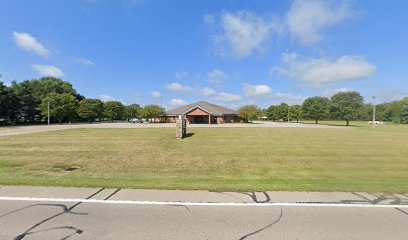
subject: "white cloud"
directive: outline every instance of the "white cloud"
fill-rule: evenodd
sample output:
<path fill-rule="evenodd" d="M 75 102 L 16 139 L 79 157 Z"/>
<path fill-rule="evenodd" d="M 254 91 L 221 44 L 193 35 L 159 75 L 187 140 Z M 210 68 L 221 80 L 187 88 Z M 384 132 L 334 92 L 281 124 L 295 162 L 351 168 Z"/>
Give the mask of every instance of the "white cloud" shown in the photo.
<path fill-rule="evenodd" d="M 281 103 L 284 102 L 290 105 L 300 105 L 304 102 L 303 101 L 308 97 L 304 96 L 295 95 L 291 93 L 279 93 L 279 92 L 274 94 L 274 98 L 279 99 L 279 100 Z"/>
<path fill-rule="evenodd" d="M 152 91 L 154 92 L 151 92 L 151 96 L 157 98 L 161 97 L 162 96 L 160 92 L 156 91 Z"/>
<path fill-rule="evenodd" d="M 273 92 L 271 87 L 267 85 L 253 85 L 245 84 L 243 87 L 244 93 L 247 98 L 246 100 L 248 104 L 257 104 L 258 100 L 263 99 L 261 105 L 265 104 L 267 101 L 270 106 L 271 103 L 278 104 L 284 102 L 290 105 L 300 104 L 308 97 L 297 95 L 291 93 Z"/>
<path fill-rule="evenodd" d="M 255 85 L 245 84 L 243 88 L 246 96 L 264 96 L 270 94 L 272 90 L 269 86 L 265 85 Z"/>
<path fill-rule="evenodd" d="M 228 78 L 228 75 L 224 72 L 222 70 L 216 69 L 214 69 L 207 74 L 208 78 L 208 82 L 213 83 L 221 82 L 222 81 Z"/>
<path fill-rule="evenodd" d="M 99 99 L 103 101 L 103 102 L 114 101 L 118 101 L 122 103 L 123 104 L 127 104 L 125 103 L 127 102 L 122 99 L 118 99 L 106 94 L 103 94 L 99 96 Z"/>
<path fill-rule="evenodd" d="M 33 70 L 37 71 L 40 75 L 45 76 L 59 77 L 63 77 L 64 75 L 64 73 L 58 68 L 54 66 L 48 65 L 32 64 L 31 67 Z"/>
<path fill-rule="evenodd" d="M 216 91 L 213 89 L 208 87 L 204 87 L 202 91 L 203 95 L 206 96 L 210 96 L 216 94 Z"/>
<path fill-rule="evenodd" d="M 343 92 L 348 92 L 353 91 L 352 89 L 348 88 L 338 88 L 336 89 L 328 89 L 324 91 L 322 95 L 326 97 L 330 97 L 336 94 L 336 93 Z"/>
<path fill-rule="evenodd" d="M 242 97 L 239 95 L 237 95 L 229 93 L 224 92 L 220 92 L 214 99 L 215 101 L 220 102 L 237 102 L 241 101 Z"/>
<path fill-rule="evenodd" d="M 375 73 L 376 67 L 367 61 L 361 56 L 343 56 L 334 61 L 324 58 L 307 58 L 299 56 L 295 53 L 291 53 L 282 55 L 282 60 L 284 67 L 273 67 L 270 72 L 272 74 L 277 73 L 283 76 L 301 81 L 303 86 L 312 87 L 321 87 L 333 83 L 344 82 L 367 77 Z"/>
<path fill-rule="evenodd" d="M 399 89 L 393 89 L 385 88 L 374 92 L 365 98 L 366 102 L 371 102 L 373 101 L 371 97 L 372 96 L 376 96 L 375 103 L 390 102 L 403 99 L 404 98 L 408 97 L 408 88 L 402 86 L 401 85 Z"/>
<path fill-rule="evenodd" d="M 83 58 L 81 59 L 75 59 L 76 62 L 83 65 L 88 66 L 92 66 L 96 64 L 92 61 L 88 59 Z"/>
<path fill-rule="evenodd" d="M 194 90 L 194 88 L 188 86 L 182 85 L 179 83 L 174 82 L 172 83 L 171 83 L 167 85 L 166 86 L 167 89 L 172 91 L 183 92 L 193 92 Z"/>
<path fill-rule="evenodd" d="M 222 56 L 230 56 L 238 58 L 249 56 L 255 51 L 261 49 L 270 36 L 273 30 L 277 28 L 278 24 L 277 21 L 265 19 L 250 11 L 240 11 L 235 13 L 225 12 L 221 13 L 220 26 L 221 32 L 212 38 L 216 53 Z"/>
<path fill-rule="evenodd" d="M 104 102 L 112 101 L 116 101 L 116 98 L 113 97 L 106 94 L 103 94 L 98 97 Z"/>
<path fill-rule="evenodd" d="M 14 39 L 17 46 L 23 50 L 35 52 L 37 54 L 42 56 L 46 56 L 50 55 L 50 51 L 46 48 L 39 42 L 38 42 L 36 38 L 27 33 L 21 32 L 13 32 Z"/>
<path fill-rule="evenodd" d="M 307 44 L 316 43 L 324 39 L 324 31 L 349 19 L 356 18 L 357 14 L 350 6 L 350 1 L 346 0 L 341 1 L 329 0 L 292 0 L 288 11 L 283 15 L 278 17 L 274 16 L 270 17 L 266 17 L 260 16 L 253 12 L 245 10 L 234 12 L 222 12 L 218 18 L 213 15 L 204 15 L 204 22 L 212 26 L 217 31 L 211 38 L 216 55 L 239 58 L 250 56 L 255 52 L 264 50 L 268 42 L 273 36 L 284 37 L 289 37 L 303 44 Z"/>
<path fill-rule="evenodd" d="M 11 82 L 3 82 L 4 85 L 8 87 L 11 87 L 12 86 Z M 0 80 L 0 82 L 1 82 L 1 81 Z"/>
<path fill-rule="evenodd" d="M 178 99 L 174 98 L 176 99 L 171 99 L 170 104 L 169 102 L 170 106 L 175 107 L 183 106 L 184 105 L 188 104 L 188 102 L 185 102 L 187 101 L 180 99 Z"/>
<path fill-rule="evenodd" d="M 179 71 L 176 71 L 175 73 L 175 77 L 178 79 L 183 79 L 187 77 L 188 77 L 189 73 L 187 71 L 183 70 Z"/>
<path fill-rule="evenodd" d="M 318 0 L 294 0 L 286 16 L 285 23 L 288 30 L 292 37 L 302 43 L 307 44 L 318 42 L 323 39 L 322 30 L 339 23 L 353 16 L 354 14 L 350 8 L 346 1 Z"/>

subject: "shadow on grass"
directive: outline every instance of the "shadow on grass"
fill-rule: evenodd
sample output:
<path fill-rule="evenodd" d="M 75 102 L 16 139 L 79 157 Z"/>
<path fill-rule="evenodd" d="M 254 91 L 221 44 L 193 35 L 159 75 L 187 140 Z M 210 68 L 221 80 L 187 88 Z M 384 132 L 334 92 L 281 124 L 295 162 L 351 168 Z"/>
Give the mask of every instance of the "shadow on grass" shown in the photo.
<path fill-rule="evenodd" d="M 194 136 L 195 133 L 186 133 L 186 136 L 185 134 L 184 138 L 188 138 Z"/>
<path fill-rule="evenodd" d="M 303 124 L 314 125 L 323 125 L 332 126 L 349 127 L 357 127 L 361 128 L 366 126 L 359 125 L 355 125 L 351 124 L 348 126 L 346 124 L 332 123 L 324 122 L 320 122 L 317 124 L 313 122 L 303 122 L 299 121 L 299 123 Z"/>

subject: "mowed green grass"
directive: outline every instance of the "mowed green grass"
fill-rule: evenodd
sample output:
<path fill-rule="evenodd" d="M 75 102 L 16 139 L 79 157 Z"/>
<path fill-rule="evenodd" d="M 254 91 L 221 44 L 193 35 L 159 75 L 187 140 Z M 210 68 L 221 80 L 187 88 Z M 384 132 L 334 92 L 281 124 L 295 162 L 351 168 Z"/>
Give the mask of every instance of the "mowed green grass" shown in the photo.
<path fill-rule="evenodd" d="M 278 128 L 189 128 L 187 132 L 195 134 L 183 140 L 175 140 L 175 129 L 75 129 L 5 137 L 0 138 L 0 185 L 40 185 L 92 187 L 219 190 L 231 191 L 268 190 L 303 191 L 357 191 L 380 192 L 408 192 L 408 126 L 383 126 L 373 129 L 369 127 L 352 127 L 344 129 Z M 77 166 L 77 170 L 70 172 L 63 169 Z"/>

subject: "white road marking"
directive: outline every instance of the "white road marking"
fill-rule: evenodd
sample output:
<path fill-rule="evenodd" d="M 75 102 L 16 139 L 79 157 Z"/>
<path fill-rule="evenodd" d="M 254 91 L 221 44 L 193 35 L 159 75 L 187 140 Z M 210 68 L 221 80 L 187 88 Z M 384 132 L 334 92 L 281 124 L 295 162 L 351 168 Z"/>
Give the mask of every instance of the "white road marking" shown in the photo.
<path fill-rule="evenodd" d="M 339 207 L 362 208 L 408 208 L 408 205 L 391 205 L 379 204 L 375 205 L 371 204 L 355 204 L 323 203 L 302 203 L 280 202 L 254 203 L 238 203 L 216 202 L 188 202 L 166 201 L 145 201 L 123 200 L 109 200 L 87 199 L 63 198 L 42 198 L 20 197 L 0 197 L 0 201 L 23 201 L 46 202 L 76 202 L 102 204 L 117 204 L 140 205 L 162 205 L 205 206 L 220 206 L 243 207 L 274 207 L 278 206 L 283 207 Z"/>

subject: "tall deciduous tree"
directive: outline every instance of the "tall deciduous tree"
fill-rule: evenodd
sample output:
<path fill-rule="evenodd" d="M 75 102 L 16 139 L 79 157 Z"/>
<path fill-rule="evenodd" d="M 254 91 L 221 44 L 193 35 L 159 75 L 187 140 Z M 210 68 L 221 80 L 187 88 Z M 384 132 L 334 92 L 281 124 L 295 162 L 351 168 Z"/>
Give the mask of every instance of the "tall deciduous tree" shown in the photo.
<path fill-rule="evenodd" d="M 403 103 L 403 105 L 401 115 L 401 123 L 408 124 L 408 98 L 407 101 Z"/>
<path fill-rule="evenodd" d="M 75 116 L 78 105 L 78 102 L 76 98 L 72 95 L 64 93 L 65 94 L 52 93 L 43 98 L 41 105 L 42 115 L 46 116 L 48 112 L 48 104 L 49 102 L 50 110 L 50 116 L 56 118 L 60 124 L 61 124 L 64 119 L 64 118 L 68 118 L 70 120 Z"/>
<path fill-rule="evenodd" d="M 4 121 L 0 121 L 0 124 L 4 123 L 8 124 L 11 122 L 16 120 L 17 112 L 18 99 L 16 95 L 11 88 L 5 85 L 0 80 L 0 119 Z"/>
<path fill-rule="evenodd" d="M 333 117 L 339 119 L 344 120 L 346 121 L 346 125 L 349 126 L 349 122 L 352 120 L 357 119 L 359 115 L 359 110 L 363 105 L 363 98 L 360 94 L 360 93 L 353 91 L 349 91 L 351 92 L 340 92 L 331 97 L 331 107 L 330 111 L 331 111 Z"/>
<path fill-rule="evenodd" d="M 132 104 L 128 106 L 125 106 L 125 116 L 129 122 L 129 119 L 134 118 L 139 118 L 141 111 L 142 108 L 141 108 L 139 104 Z"/>
<path fill-rule="evenodd" d="M 70 83 L 57 78 L 51 77 L 44 77 L 40 79 L 35 79 L 28 81 L 31 86 L 33 93 L 33 94 L 36 98 L 41 99 L 51 93 L 67 94 L 75 96 L 77 99 L 77 95 L 80 98 L 82 98 L 80 96 L 72 86 Z"/>
<path fill-rule="evenodd" d="M 33 86 L 30 81 L 27 80 L 19 83 L 15 82 L 12 83 L 11 87 L 17 96 L 18 98 L 17 111 L 17 115 L 19 119 L 25 122 L 35 122 L 36 118 L 40 118 L 41 112 L 39 107 L 41 103 L 41 99 L 47 95 L 37 97 L 34 95 Z"/>
<path fill-rule="evenodd" d="M 238 111 L 238 115 L 246 121 L 246 122 L 251 121 L 260 117 L 264 114 L 263 113 L 261 109 L 255 105 L 248 105 L 241 107 Z"/>
<path fill-rule="evenodd" d="M 403 98 L 405 99 L 390 102 L 384 104 L 384 112 L 382 112 L 383 116 L 386 118 L 385 121 L 391 121 L 394 123 L 400 123 L 401 121 L 401 116 L 404 103 L 408 102 L 408 98 Z M 378 113 L 381 114 L 381 111 Z"/>
<path fill-rule="evenodd" d="M 103 114 L 103 103 L 101 100 L 97 99 L 84 99 L 79 102 L 79 106 L 77 112 L 78 116 L 85 119 L 90 123 L 92 123 L 97 118 L 101 118 Z"/>
<path fill-rule="evenodd" d="M 267 116 L 269 120 L 275 121 L 279 120 L 278 107 L 279 106 L 273 105 L 272 105 L 266 109 L 266 116 Z"/>
<path fill-rule="evenodd" d="M 150 121 L 155 118 L 157 118 L 163 116 L 165 113 L 164 109 L 158 105 L 147 105 L 141 110 L 141 114 L 142 118 L 149 119 L 150 119 Z"/>
<path fill-rule="evenodd" d="M 109 101 L 104 103 L 104 116 L 109 118 L 111 121 L 112 122 L 117 119 L 122 119 L 124 115 L 124 106 L 121 102 L 117 101 Z"/>
<path fill-rule="evenodd" d="M 372 120 L 373 110 L 373 105 L 370 103 L 366 103 L 368 104 L 364 104 L 359 110 L 359 119 L 362 120 L 366 121 L 370 121 Z M 376 119 L 378 119 L 377 117 Z"/>
<path fill-rule="evenodd" d="M 296 120 L 296 122 L 299 122 L 299 120 L 302 116 L 302 107 L 299 105 L 294 105 L 289 107 L 289 119 L 292 120 Z"/>
<path fill-rule="evenodd" d="M 277 110 L 278 118 L 284 120 L 282 121 L 287 121 L 288 119 L 288 115 L 289 105 L 285 103 L 281 103 L 280 106 L 279 104 Z"/>
<path fill-rule="evenodd" d="M 303 103 L 302 107 L 302 111 L 305 117 L 311 119 L 315 120 L 315 122 L 317 125 L 319 120 L 320 120 L 328 117 L 330 108 L 330 100 L 327 98 L 318 96 L 316 97 L 307 98 Z"/>
<path fill-rule="evenodd" d="M 68 94 L 73 96 L 79 100 L 85 98 L 78 94 L 71 84 L 67 82 L 57 78 L 49 77 L 45 77 L 40 79 L 27 80 L 19 83 L 13 82 L 11 87 L 13 91 L 14 91 L 18 98 L 17 111 L 17 118 L 21 121 L 29 122 L 33 122 L 41 118 L 41 107 L 40 107 L 42 99 L 46 97 L 49 94 L 53 93 L 64 94 Z"/>

